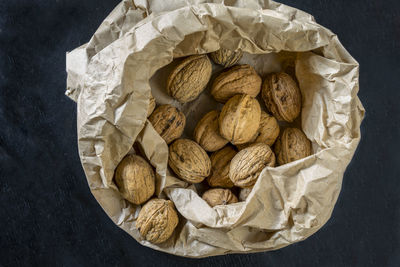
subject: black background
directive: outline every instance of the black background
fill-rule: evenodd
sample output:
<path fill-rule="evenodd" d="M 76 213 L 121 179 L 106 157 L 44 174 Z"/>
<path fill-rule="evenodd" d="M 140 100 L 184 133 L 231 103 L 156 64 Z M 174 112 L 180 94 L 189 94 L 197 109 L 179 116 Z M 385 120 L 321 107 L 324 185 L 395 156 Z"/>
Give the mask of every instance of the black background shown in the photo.
<path fill-rule="evenodd" d="M 330 221 L 318 232 L 306 240 L 277 251 L 253 254 L 222 256 L 198 260 L 182 258 L 155 251 L 140 245 L 132 238 L 112 223 L 91 195 L 78 157 L 76 129 L 76 105 L 64 95 L 66 79 L 65 64 L 65 52 L 87 42 L 101 22 L 120 0 L 0 0 L 0 229 L 0 266 L 134 266 L 157 265 L 174 266 L 183 264 L 221 266 L 400 266 L 400 153 L 400 125 L 400 0 L 287 0 L 283 2 L 313 14 L 318 22 L 336 33 L 346 48 L 360 63 L 360 98 L 367 111 L 362 127 L 362 140 L 353 160 L 345 173 L 342 191 Z"/>

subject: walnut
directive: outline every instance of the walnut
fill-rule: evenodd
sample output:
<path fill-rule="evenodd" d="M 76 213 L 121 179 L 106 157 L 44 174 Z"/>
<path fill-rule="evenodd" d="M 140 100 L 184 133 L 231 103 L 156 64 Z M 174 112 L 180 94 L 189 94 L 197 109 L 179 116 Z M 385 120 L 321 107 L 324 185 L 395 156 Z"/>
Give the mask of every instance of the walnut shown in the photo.
<path fill-rule="evenodd" d="M 143 238 L 152 243 L 157 244 L 161 243 L 165 241 L 170 238 L 179 221 L 179 219 L 176 210 L 175 210 L 173 202 L 169 200 L 160 199 L 152 199 L 145 204 L 140 211 L 136 222 L 136 226 L 140 233 Z"/>
<path fill-rule="evenodd" d="M 272 74 L 268 75 L 263 83 L 262 88 L 262 97 L 269 111 L 279 120 L 283 120 L 288 122 L 292 122 L 299 116 L 301 109 L 301 93 L 296 83 L 291 76 L 285 73 L 281 72 L 281 73 Z"/>
<path fill-rule="evenodd" d="M 205 192 L 204 193 L 202 197 L 208 204 L 212 207 L 219 205 L 225 205 L 235 203 L 239 202 L 238 201 L 237 197 L 228 189 L 214 188 L 215 189 L 210 189 Z"/>
<path fill-rule="evenodd" d="M 266 145 L 272 146 L 275 142 L 277 138 L 279 135 L 280 130 L 279 125 L 276 119 L 272 116 L 263 111 L 261 111 L 261 116 L 260 125 L 258 130 L 256 134 L 249 143 L 238 145 L 237 146 L 238 149 L 241 150 L 249 146 L 254 143 L 258 143 L 262 142 L 268 144 Z"/>
<path fill-rule="evenodd" d="M 244 188 L 252 187 L 256 182 L 261 172 L 264 168 L 268 166 L 272 167 L 275 166 L 275 156 L 271 149 L 267 144 L 263 143 L 256 143 L 247 148 L 244 149 L 237 153 L 235 157 L 232 160 L 230 165 L 229 178 L 233 181 L 234 185 L 239 187 Z"/>
<path fill-rule="evenodd" d="M 305 134 L 299 129 L 295 128 L 286 128 L 283 132 L 281 136 L 277 141 L 275 145 L 275 151 L 277 158 L 278 164 L 281 165 L 304 158 L 311 155 L 311 142 L 307 138 Z"/>
<path fill-rule="evenodd" d="M 168 144 L 175 140 L 181 136 L 183 132 L 185 127 L 186 121 L 185 115 L 172 105 L 167 104 L 160 106 L 153 112 L 149 118 L 149 120 L 157 132 L 165 141 Z"/>
<path fill-rule="evenodd" d="M 211 53 L 210 54 L 211 59 L 217 64 L 221 65 L 224 67 L 228 67 L 232 66 L 238 62 L 242 57 L 243 53 L 242 51 L 234 51 L 223 48 Z"/>
<path fill-rule="evenodd" d="M 187 139 L 179 139 L 170 145 L 169 150 L 169 159 L 168 163 L 172 170 L 182 179 L 190 183 L 199 183 L 203 181 L 210 173 L 211 169 L 211 162 L 206 152 L 195 142 L 191 140 Z"/>
<path fill-rule="evenodd" d="M 226 146 L 226 147 L 218 151 L 213 153 L 210 158 L 211 162 L 211 175 L 207 179 L 208 184 L 212 187 L 218 187 L 229 188 L 233 187 L 233 182 L 230 180 L 229 175 L 230 162 L 237 152 L 230 146 Z"/>
<path fill-rule="evenodd" d="M 220 149 L 226 145 L 229 141 L 222 137 L 219 132 L 219 128 L 218 119 L 220 112 L 215 110 L 206 114 L 198 123 L 194 131 L 194 140 L 199 144 L 207 151 L 212 152 L 216 151 Z"/>
<path fill-rule="evenodd" d="M 171 96 L 177 100 L 182 103 L 186 103 L 192 101 L 197 98 L 200 94 L 205 88 L 207 84 L 210 79 L 212 70 L 212 65 L 207 55 L 194 55 L 188 57 L 181 62 L 170 74 L 167 81 L 167 93 Z"/>
<path fill-rule="evenodd" d="M 251 192 L 253 188 L 251 187 L 249 188 L 242 188 L 240 191 L 239 196 L 239 200 L 242 201 L 246 201 L 247 198 Z"/>
<path fill-rule="evenodd" d="M 155 175 L 153 170 L 149 163 L 144 159 L 137 155 L 127 155 L 119 164 L 116 169 L 115 174 L 115 181 L 118 188 L 122 196 L 129 201 L 135 204 L 141 204 L 145 202 L 154 194 L 155 190 Z"/>
<path fill-rule="evenodd" d="M 231 68 L 226 71 L 222 72 L 214 81 L 212 85 L 211 93 L 216 101 L 224 103 L 232 97 L 237 94 L 246 94 L 255 97 L 260 93 L 262 80 L 252 66 L 248 65 L 239 65 Z"/>
<path fill-rule="evenodd" d="M 156 106 L 156 102 L 155 99 L 151 93 L 150 94 L 150 98 L 148 107 L 147 116 L 148 117 L 152 114 Z"/>
<path fill-rule="evenodd" d="M 219 119 L 220 132 L 221 136 L 228 140 L 233 144 L 243 144 L 249 142 L 253 137 L 256 133 L 259 127 L 261 114 L 261 109 L 258 101 L 254 98 L 248 95 L 234 95 L 223 107 Z"/>

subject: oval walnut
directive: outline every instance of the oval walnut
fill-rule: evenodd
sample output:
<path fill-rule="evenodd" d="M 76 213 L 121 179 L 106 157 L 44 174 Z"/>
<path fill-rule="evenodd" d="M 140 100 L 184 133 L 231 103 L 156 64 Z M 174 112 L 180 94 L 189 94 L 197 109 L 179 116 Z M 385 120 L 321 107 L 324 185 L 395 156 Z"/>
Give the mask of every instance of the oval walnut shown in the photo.
<path fill-rule="evenodd" d="M 206 152 L 195 142 L 191 140 L 187 139 L 178 139 L 170 145 L 169 150 L 169 159 L 168 163 L 172 170 L 182 179 L 190 183 L 199 183 L 203 181 L 206 177 L 210 175 L 211 169 L 211 162 Z"/>
<path fill-rule="evenodd" d="M 205 88 L 211 76 L 212 70 L 212 65 L 207 55 L 194 55 L 186 58 L 178 65 L 175 68 L 170 74 L 167 81 L 167 93 L 172 97 L 182 103 L 186 103 L 192 101 L 197 98 L 200 94 Z"/>
<path fill-rule="evenodd" d="M 248 95 L 234 95 L 223 107 L 221 113 L 219 117 L 219 123 L 221 136 L 228 140 L 233 144 L 243 144 L 249 142 L 253 138 L 257 131 L 259 127 L 261 114 L 261 109 L 258 101 L 254 98 Z"/>
<path fill-rule="evenodd" d="M 167 104 L 160 106 L 153 112 L 149 118 L 149 120 L 157 132 L 165 141 L 168 144 L 175 140 L 181 136 L 183 132 L 185 127 L 186 121 L 185 115 L 172 105 Z"/>
<path fill-rule="evenodd" d="M 147 161 L 141 157 L 137 155 L 127 155 L 119 164 L 116 169 L 115 174 L 115 181 L 118 188 L 122 196 L 130 202 L 137 205 L 141 204 L 145 202 L 154 194 L 155 190 L 155 175 L 153 169 Z"/>
<path fill-rule="evenodd" d="M 275 156 L 270 147 L 264 143 L 258 143 L 253 145 L 238 152 L 236 156 L 231 160 L 229 176 L 232 181 L 233 181 L 234 185 L 239 187 L 244 188 L 252 187 L 256 182 L 261 172 L 264 168 L 268 166 L 272 167 L 275 166 Z"/>
<path fill-rule="evenodd" d="M 173 202 L 169 200 L 159 199 L 152 199 L 144 205 L 140 211 L 136 222 L 136 226 L 140 233 L 143 238 L 152 243 L 157 244 L 164 242 L 170 238 L 179 221 L 178 215 L 175 209 Z"/>
<path fill-rule="evenodd" d="M 277 141 L 275 145 L 275 151 L 277 158 L 278 164 L 281 165 L 295 161 L 306 157 L 311 155 L 311 142 L 307 138 L 305 134 L 299 129 L 295 128 L 286 128 L 283 132 L 281 137 Z"/>

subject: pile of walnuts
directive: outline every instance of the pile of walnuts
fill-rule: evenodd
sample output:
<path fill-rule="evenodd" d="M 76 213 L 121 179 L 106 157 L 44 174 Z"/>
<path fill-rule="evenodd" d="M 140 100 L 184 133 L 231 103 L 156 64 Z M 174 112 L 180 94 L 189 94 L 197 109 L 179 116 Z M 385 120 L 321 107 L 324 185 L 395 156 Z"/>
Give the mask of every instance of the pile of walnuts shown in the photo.
<path fill-rule="evenodd" d="M 155 109 L 156 105 L 155 98 L 151 98 L 148 113 L 148 118 L 154 128 L 169 146 L 169 154 L 168 165 L 177 176 L 188 183 L 200 183 L 206 180 L 211 189 L 204 192 L 202 197 L 210 206 L 225 205 L 238 202 L 234 188 L 240 188 L 239 200 L 245 201 L 264 167 L 275 167 L 309 156 L 311 152 L 311 143 L 299 128 L 288 127 L 281 131 L 278 121 L 292 123 L 301 113 L 301 93 L 295 80 L 288 74 L 283 72 L 271 74 L 262 79 L 251 65 L 234 65 L 242 58 L 242 53 L 221 49 L 208 55 L 195 55 L 187 57 L 177 65 L 169 75 L 166 88 L 169 95 L 183 104 L 192 101 L 203 92 L 210 80 L 212 72 L 212 64 L 209 57 L 216 63 L 227 68 L 214 79 L 211 88 L 211 94 L 216 101 L 224 104 L 221 111 L 217 110 L 210 111 L 198 122 L 193 134 L 193 140 L 180 138 L 184 131 L 186 120 L 185 115 L 172 105 L 162 105 Z M 168 200 L 154 198 L 149 200 L 155 193 L 155 173 L 150 164 L 143 158 L 137 155 L 129 155 L 124 158 L 115 171 L 115 182 L 123 197 L 130 202 L 137 205 L 144 204 L 138 216 L 136 225 L 142 237 L 152 243 L 161 243 L 169 239 L 178 223 L 178 215 L 172 202 Z M 259 102 L 256 98 L 260 93 L 263 101 L 270 114 L 263 111 Z"/>

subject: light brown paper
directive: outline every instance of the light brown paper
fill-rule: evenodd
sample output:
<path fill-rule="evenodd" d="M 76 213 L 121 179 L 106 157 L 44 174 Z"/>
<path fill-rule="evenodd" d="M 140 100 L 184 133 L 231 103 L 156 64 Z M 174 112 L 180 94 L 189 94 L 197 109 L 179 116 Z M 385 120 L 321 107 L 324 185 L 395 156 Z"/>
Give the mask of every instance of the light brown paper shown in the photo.
<path fill-rule="evenodd" d="M 346 51 L 333 33 L 316 23 L 310 15 L 296 9 L 270 1 L 218 0 L 212 1 L 190 0 L 165 1 L 159 0 L 125 0 L 108 16 L 88 43 L 67 54 L 67 95 L 77 102 L 78 114 L 78 142 L 80 158 L 91 190 L 98 202 L 113 221 L 142 244 L 165 252 L 188 257 L 201 257 L 231 253 L 240 253 L 273 250 L 305 239 L 323 226 L 330 216 L 340 191 L 343 175 L 360 140 L 360 124 L 364 115 L 364 110 L 358 98 L 358 64 Z M 167 167 L 168 147 L 145 118 L 151 89 L 158 103 L 171 103 L 183 110 L 188 119 L 185 135 L 190 138 L 195 124 L 207 111 L 221 107 L 210 97 L 209 88 L 195 101 L 182 106 L 166 95 L 164 86 L 173 58 L 215 51 L 221 47 L 247 52 L 240 63 L 250 63 L 261 75 L 280 70 L 280 63 L 275 53 L 283 50 L 297 52 L 296 73 L 303 97 L 302 117 L 298 122 L 313 144 L 314 155 L 279 167 L 264 169 L 246 202 L 211 208 L 197 193 L 196 187 L 174 177 Z M 180 222 L 172 238 L 160 245 L 151 244 L 141 238 L 134 224 L 141 208 L 124 201 L 112 180 L 115 167 L 131 149 L 136 140 L 157 171 L 157 195 L 172 199 L 180 215 Z"/>

